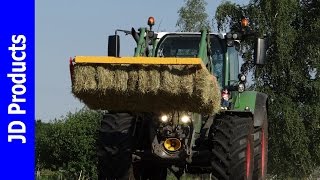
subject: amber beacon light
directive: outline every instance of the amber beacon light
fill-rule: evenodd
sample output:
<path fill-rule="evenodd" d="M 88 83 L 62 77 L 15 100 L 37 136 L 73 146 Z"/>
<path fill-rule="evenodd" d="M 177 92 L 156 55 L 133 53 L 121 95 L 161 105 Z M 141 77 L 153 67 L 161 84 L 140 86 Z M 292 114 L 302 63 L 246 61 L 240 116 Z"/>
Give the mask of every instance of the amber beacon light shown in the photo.
<path fill-rule="evenodd" d="M 148 24 L 149 26 L 153 26 L 155 23 L 155 21 L 154 16 L 153 18 L 152 16 L 148 18 Z"/>
<path fill-rule="evenodd" d="M 247 27 L 249 23 L 249 20 L 247 18 L 243 17 L 241 20 L 241 26 L 243 27 Z"/>

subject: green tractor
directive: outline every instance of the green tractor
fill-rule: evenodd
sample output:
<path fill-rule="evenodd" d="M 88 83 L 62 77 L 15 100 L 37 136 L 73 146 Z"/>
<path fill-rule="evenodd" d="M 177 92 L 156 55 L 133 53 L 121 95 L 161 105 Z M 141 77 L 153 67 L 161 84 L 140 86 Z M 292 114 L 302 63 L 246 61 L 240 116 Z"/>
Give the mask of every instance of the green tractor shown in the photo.
<path fill-rule="evenodd" d="M 221 108 L 218 113 L 212 114 L 177 111 L 173 109 L 170 113 L 163 114 L 154 112 L 108 111 L 104 112 L 98 139 L 98 162 L 99 180 L 114 179 L 128 179 L 132 176 L 137 179 L 165 180 L 169 170 L 179 179 L 184 173 L 197 174 L 209 174 L 217 179 L 265 179 L 267 171 L 268 127 L 267 112 L 267 94 L 246 89 L 247 81 L 247 72 L 240 68 L 239 47 L 240 42 L 247 38 L 254 38 L 256 42 L 255 46 L 254 61 L 256 65 L 263 65 L 267 48 L 265 39 L 257 37 L 255 33 L 248 30 L 248 19 L 241 19 L 241 27 L 237 32 L 221 33 L 209 33 L 206 29 L 199 32 L 155 32 L 151 29 L 154 24 L 154 20 L 151 16 L 148 20 L 149 28 L 140 28 L 137 32 L 133 27 L 131 31 L 123 30 L 116 30 L 116 35 L 109 36 L 108 51 L 108 56 L 119 57 L 120 47 L 120 40 L 118 32 L 122 32 L 133 37 L 137 45 L 134 52 L 134 57 L 159 57 L 190 58 L 195 57 L 200 58 L 209 72 L 217 78 L 221 92 Z"/>

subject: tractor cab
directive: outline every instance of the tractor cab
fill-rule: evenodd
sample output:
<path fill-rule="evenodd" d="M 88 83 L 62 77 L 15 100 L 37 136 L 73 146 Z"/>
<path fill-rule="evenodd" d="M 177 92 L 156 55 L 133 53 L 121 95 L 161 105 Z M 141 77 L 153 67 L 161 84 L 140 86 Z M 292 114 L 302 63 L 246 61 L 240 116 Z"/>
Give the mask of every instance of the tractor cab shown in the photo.
<path fill-rule="evenodd" d="M 181 58 L 200 58 L 210 73 L 216 77 L 219 83 L 221 89 L 227 88 L 233 91 L 237 90 L 242 93 L 245 89 L 246 77 L 246 72 L 240 72 L 240 65 L 243 62 L 239 55 L 240 44 L 243 39 L 251 38 L 255 38 L 254 64 L 259 65 L 264 64 L 266 53 L 266 40 L 263 38 L 258 38 L 255 32 L 240 30 L 238 32 L 220 33 L 210 33 L 206 30 L 202 30 L 201 32 L 156 32 L 152 31 L 152 26 L 155 20 L 151 17 L 148 21 L 149 28 L 139 28 L 137 32 L 133 27 L 131 31 L 125 30 L 116 30 L 116 35 L 109 37 L 108 51 L 110 55 L 119 57 L 119 48 L 120 40 L 117 32 L 122 32 L 132 35 L 137 44 L 135 51 L 134 56 L 157 57 L 162 57 L 166 58 L 170 57 Z M 247 26 L 248 23 L 245 19 L 241 21 L 241 26 Z"/>
<path fill-rule="evenodd" d="M 202 58 L 208 69 L 218 80 L 220 87 L 224 87 L 226 85 L 230 82 L 238 81 L 239 67 L 239 59 L 238 57 L 239 53 L 235 47 L 228 47 L 226 42 L 224 38 L 226 34 L 210 33 L 209 36 L 210 49 L 209 49 L 207 54 Z M 188 33 L 184 32 L 182 33 L 172 32 L 174 33 L 166 32 L 162 32 L 157 34 L 157 46 L 155 52 L 156 52 L 155 56 L 160 57 L 198 57 L 199 53 L 202 33 Z M 228 67 L 228 69 L 225 68 Z"/>

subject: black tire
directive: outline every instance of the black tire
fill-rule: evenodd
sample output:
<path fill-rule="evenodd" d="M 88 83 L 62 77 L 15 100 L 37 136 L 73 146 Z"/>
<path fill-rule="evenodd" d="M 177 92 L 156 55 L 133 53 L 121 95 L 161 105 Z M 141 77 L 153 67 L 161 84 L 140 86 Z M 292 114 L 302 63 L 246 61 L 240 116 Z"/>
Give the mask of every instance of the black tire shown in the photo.
<path fill-rule="evenodd" d="M 141 162 L 140 163 L 136 163 L 133 167 L 135 180 L 166 180 L 167 176 L 167 169 L 168 168 L 159 166 L 155 163 L 151 163 Z"/>
<path fill-rule="evenodd" d="M 211 157 L 212 173 L 217 179 L 234 180 L 252 179 L 253 169 L 253 135 L 252 137 L 253 129 L 253 121 L 251 117 L 241 117 L 230 115 L 224 115 L 216 118 L 213 123 L 210 135 L 212 156 Z"/>
<path fill-rule="evenodd" d="M 127 113 L 107 113 L 109 114 L 104 114 L 99 132 L 97 144 L 98 158 L 98 180 L 125 180 L 132 179 L 131 176 L 132 149 L 133 141 L 132 131 L 134 120 L 133 116 Z"/>
<path fill-rule="evenodd" d="M 266 178 L 267 171 L 268 151 L 268 125 L 267 116 L 265 116 L 265 118 L 261 127 L 255 128 L 254 139 L 254 166 L 253 179 L 256 180 L 265 180 Z"/>

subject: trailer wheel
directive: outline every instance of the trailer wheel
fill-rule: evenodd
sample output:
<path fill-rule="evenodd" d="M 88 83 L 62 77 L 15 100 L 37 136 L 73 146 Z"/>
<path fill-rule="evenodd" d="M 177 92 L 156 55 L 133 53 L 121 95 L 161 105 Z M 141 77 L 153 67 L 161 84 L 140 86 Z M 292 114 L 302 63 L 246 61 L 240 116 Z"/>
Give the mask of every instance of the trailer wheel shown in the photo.
<path fill-rule="evenodd" d="M 254 169 L 253 178 L 259 180 L 265 180 L 266 178 L 267 170 L 268 150 L 268 125 L 267 116 L 264 117 L 266 117 L 261 127 L 255 128 L 254 141 Z"/>
<path fill-rule="evenodd" d="M 219 117 L 215 119 L 210 131 L 211 139 L 210 137 L 212 155 L 211 157 L 212 173 L 216 178 L 220 179 L 231 180 L 235 180 L 252 179 L 253 169 L 253 135 L 252 137 L 253 129 L 253 119 L 250 117 L 242 117 L 231 115 L 227 115 Z"/>
<path fill-rule="evenodd" d="M 133 116 L 127 113 L 108 113 L 104 114 L 99 132 L 97 143 L 98 163 L 98 180 L 115 180 L 113 179 L 121 180 L 125 180 L 130 179 L 131 173 L 130 175 L 132 156 L 132 137 L 133 137 L 131 133 L 133 125 Z"/>

